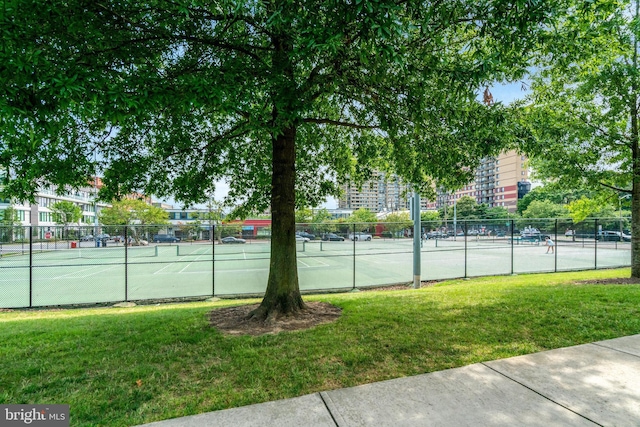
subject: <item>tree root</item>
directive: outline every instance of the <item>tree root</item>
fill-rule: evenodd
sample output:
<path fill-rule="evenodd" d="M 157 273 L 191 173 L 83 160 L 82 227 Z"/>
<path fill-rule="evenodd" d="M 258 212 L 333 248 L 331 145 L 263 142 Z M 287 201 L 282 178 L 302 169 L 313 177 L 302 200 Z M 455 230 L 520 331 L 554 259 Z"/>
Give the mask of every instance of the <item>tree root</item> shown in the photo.
<path fill-rule="evenodd" d="M 306 309 L 306 307 L 303 302 L 301 307 L 292 307 L 288 310 L 282 310 L 280 305 L 273 306 L 269 308 L 266 307 L 262 304 L 248 314 L 246 319 L 263 323 L 266 325 L 274 325 L 279 318 L 286 316 L 296 317 Z"/>

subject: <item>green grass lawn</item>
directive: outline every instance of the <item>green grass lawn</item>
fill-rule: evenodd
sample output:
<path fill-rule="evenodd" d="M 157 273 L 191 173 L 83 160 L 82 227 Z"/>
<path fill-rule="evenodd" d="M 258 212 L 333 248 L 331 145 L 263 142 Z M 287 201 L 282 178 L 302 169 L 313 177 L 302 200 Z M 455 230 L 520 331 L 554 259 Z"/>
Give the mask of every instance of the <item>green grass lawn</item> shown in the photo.
<path fill-rule="evenodd" d="M 629 276 L 629 269 L 550 274 L 491 277 L 446 282 L 420 290 L 387 291 L 308 296 L 307 300 L 326 301 L 344 309 L 339 321 L 304 331 L 256 337 L 229 337 L 208 327 L 206 315 L 212 308 L 256 302 L 243 300 L 116 308 L 0 312 L 0 403 L 70 403 L 72 426 L 125 426 L 302 395 L 315 392 L 457 367 L 479 362 L 640 333 L 640 285 L 576 285 L 579 280 Z"/>

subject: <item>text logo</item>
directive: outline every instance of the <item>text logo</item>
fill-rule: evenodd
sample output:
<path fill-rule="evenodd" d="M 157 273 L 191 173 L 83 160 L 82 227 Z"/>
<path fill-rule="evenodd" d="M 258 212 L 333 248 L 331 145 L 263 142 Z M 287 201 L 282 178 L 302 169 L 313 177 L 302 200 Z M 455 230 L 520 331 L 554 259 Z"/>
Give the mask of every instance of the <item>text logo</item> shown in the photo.
<path fill-rule="evenodd" d="M 69 405 L 59 404 L 49 405 L 11 404 L 9 405 L 0 405 L 0 427 L 28 426 L 41 427 L 69 427 Z"/>

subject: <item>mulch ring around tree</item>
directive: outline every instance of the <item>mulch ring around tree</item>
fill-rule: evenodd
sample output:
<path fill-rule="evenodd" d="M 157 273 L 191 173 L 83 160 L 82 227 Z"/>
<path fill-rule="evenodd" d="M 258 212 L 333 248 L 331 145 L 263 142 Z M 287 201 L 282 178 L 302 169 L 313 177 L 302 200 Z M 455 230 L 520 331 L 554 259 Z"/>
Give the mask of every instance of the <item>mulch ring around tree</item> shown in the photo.
<path fill-rule="evenodd" d="M 211 326 L 216 328 L 224 334 L 231 335 L 250 335 L 255 336 L 267 334 L 276 334 L 283 331 L 296 331 L 309 329 L 318 325 L 336 321 L 342 313 L 342 309 L 325 302 L 306 302 L 306 309 L 294 315 L 280 316 L 271 325 L 256 319 L 249 319 L 248 316 L 251 311 L 257 308 L 259 304 L 220 308 L 209 312 L 209 318 Z"/>

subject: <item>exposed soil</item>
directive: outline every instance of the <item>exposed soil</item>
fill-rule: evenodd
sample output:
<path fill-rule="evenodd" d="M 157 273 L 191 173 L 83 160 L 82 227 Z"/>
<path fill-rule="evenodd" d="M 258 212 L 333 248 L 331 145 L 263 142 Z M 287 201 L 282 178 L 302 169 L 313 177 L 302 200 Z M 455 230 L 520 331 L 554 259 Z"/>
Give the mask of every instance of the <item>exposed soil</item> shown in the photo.
<path fill-rule="evenodd" d="M 280 316 L 272 325 L 255 319 L 248 319 L 248 314 L 258 306 L 258 304 L 223 308 L 214 310 L 209 313 L 210 324 L 225 334 L 232 335 L 250 335 L 255 336 L 267 334 L 276 334 L 282 331 L 295 331 L 309 329 L 318 325 L 335 321 L 340 317 L 342 309 L 325 302 L 306 302 L 307 309 L 294 316 Z M 406 284 L 399 284 L 395 285 L 361 289 L 361 291 L 385 291 L 408 290 L 413 289 L 412 285 Z M 421 283 L 421 287 L 433 286 L 438 281 L 426 281 Z"/>
<path fill-rule="evenodd" d="M 226 334 L 233 335 L 254 335 L 274 334 L 284 331 L 293 331 L 309 329 L 318 325 L 335 321 L 340 317 L 342 311 L 340 308 L 324 302 L 306 302 L 306 309 L 294 316 L 292 315 L 278 317 L 273 324 L 268 324 L 255 319 L 247 319 L 248 314 L 259 306 L 257 304 L 217 309 L 210 312 L 209 317 L 211 325 Z"/>

